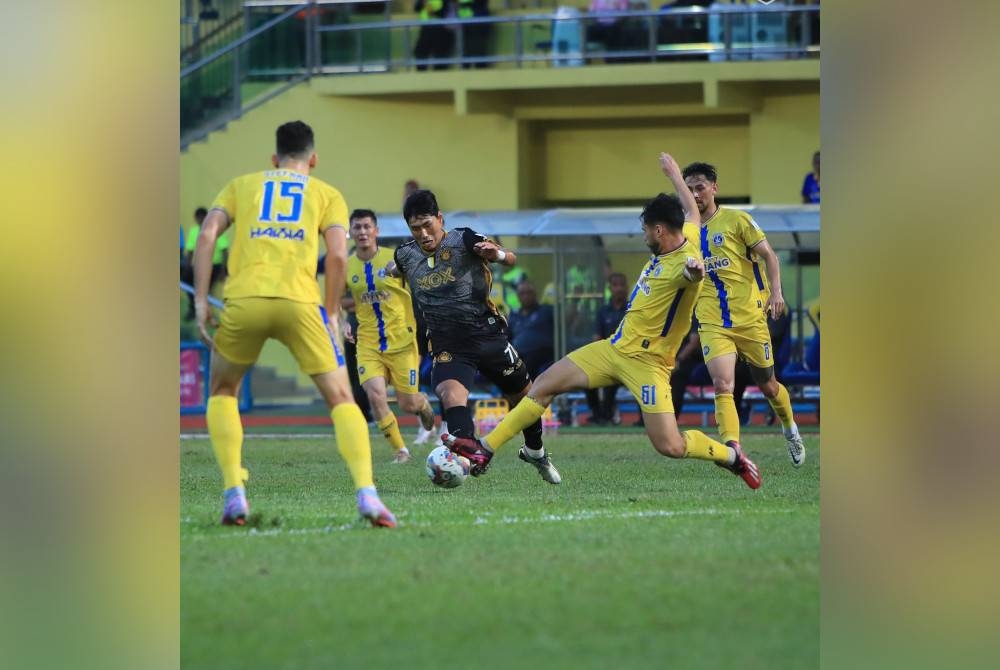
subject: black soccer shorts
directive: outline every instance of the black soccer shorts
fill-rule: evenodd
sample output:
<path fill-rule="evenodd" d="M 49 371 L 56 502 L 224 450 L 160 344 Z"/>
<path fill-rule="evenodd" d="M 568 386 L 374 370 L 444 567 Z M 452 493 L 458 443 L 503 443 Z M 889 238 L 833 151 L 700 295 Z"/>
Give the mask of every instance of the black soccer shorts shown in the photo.
<path fill-rule="evenodd" d="M 488 335 L 472 336 L 464 342 L 432 339 L 434 359 L 432 379 L 435 388 L 443 381 L 454 379 L 458 381 L 467 389 L 471 389 L 477 370 L 497 386 L 505 396 L 519 394 L 530 382 L 527 368 L 505 333 L 497 333 Z"/>

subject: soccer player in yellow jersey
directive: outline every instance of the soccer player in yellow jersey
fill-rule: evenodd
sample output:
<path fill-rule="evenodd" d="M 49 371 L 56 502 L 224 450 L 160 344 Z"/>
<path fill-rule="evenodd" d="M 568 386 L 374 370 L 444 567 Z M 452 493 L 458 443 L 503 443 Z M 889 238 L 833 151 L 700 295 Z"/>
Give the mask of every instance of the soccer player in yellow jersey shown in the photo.
<path fill-rule="evenodd" d="M 372 210 L 358 209 L 351 213 L 349 233 L 356 246 L 348 261 L 346 280 L 350 296 L 343 299 L 344 309 L 354 308 L 358 319 L 358 330 L 356 335 L 347 330 L 346 337 L 351 341 L 356 341 L 359 379 L 367 395 L 378 427 L 396 452 L 394 463 L 405 463 L 411 459 L 401 435 L 396 418 L 388 404 L 387 385 L 392 384 L 396 390 L 400 411 L 417 414 L 425 430 L 430 431 L 434 425 L 434 412 L 426 396 L 419 391 L 419 357 L 411 296 L 402 279 L 387 274 L 386 266 L 394 260 L 393 249 L 378 246 L 378 219 Z"/>
<path fill-rule="evenodd" d="M 310 375 L 330 408 L 338 449 L 348 466 L 356 488 L 359 513 L 375 526 L 394 527 L 397 520 L 380 500 L 373 483 L 368 425 L 353 398 L 339 342 L 339 321 L 347 260 L 347 207 L 339 191 L 309 174 L 317 162 L 312 128 L 299 120 L 281 125 L 276 131 L 276 153 L 271 157 L 275 169 L 241 176 L 230 181 L 217 197 L 202 226 L 194 253 L 196 318 L 202 339 L 212 348 L 207 419 L 209 434 L 224 480 L 223 525 L 245 525 L 248 509 L 244 484 L 248 474 L 241 464 L 243 432 L 236 400 L 243 375 L 256 360 L 266 339 L 275 338 L 289 348 L 304 373 Z M 216 323 L 207 301 L 214 247 L 220 234 L 232 226 L 231 247 L 224 295 L 225 307 L 213 339 L 207 330 Z M 327 246 L 325 310 L 315 276 L 320 236 Z"/>
<path fill-rule="evenodd" d="M 718 191 L 716 168 L 706 163 L 693 163 L 684 168 L 683 176 L 701 215 L 701 225 L 685 232 L 697 243 L 707 275 L 696 309 L 703 354 L 714 385 L 717 423 L 723 442 L 740 441 L 740 422 L 733 396 L 737 357 L 745 359 L 749 365 L 752 377 L 781 421 L 789 455 L 793 465 L 798 468 L 805 460 L 804 445 L 795 423 L 788 391 L 774 376 L 774 355 L 767 323 L 767 314 L 777 319 L 785 310 L 778 258 L 755 221 L 746 212 L 717 205 L 714 199 Z M 763 260 L 766 268 L 766 284 L 761 274 L 758 259 Z"/>
<path fill-rule="evenodd" d="M 722 444 L 695 430 L 680 432 L 673 411 L 669 381 L 675 353 L 690 329 L 692 314 L 704 273 L 704 267 L 693 244 L 685 238 L 683 227 L 686 213 L 696 226 L 700 220 L 693 198 L 687 190 L 678 165 L 668 154 L 660 154 L 661 169 L 671 180 L 680 198 L 661 193 L 647 204 L 641 215 L 643 239 L 653 255 L 642 271 L 628 301 L 624 318 L 609 338 L 590 343 L 572 352 L 545 371 L 532 385 L 528 393 L 492 431 L 481 439 L 455 438 L 446 441 L 451 449 L 482 469 L 490 462 L 493 452 L 526 426 L 538 419 L 555 396 L 568 391 L 601 387 L 617 383 L 626 385 L 639 403 L 648 437 L 657 452 L 672 458 L 695 458 L 714 462 L 740 476 L 751 489 L 759 488 L 761 480 L 757 467 L 742 451 L 737 441 Z"/>

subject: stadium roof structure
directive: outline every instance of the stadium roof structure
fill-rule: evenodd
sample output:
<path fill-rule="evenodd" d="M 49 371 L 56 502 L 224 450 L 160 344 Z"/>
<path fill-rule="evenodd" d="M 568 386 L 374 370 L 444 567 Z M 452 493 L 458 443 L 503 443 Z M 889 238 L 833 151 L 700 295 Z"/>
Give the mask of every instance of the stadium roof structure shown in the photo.
<path fill-rule="evenodd" d="M 639 234 L 639 207 L 621 208 L 563 208 L 543 210 L 497 211 L 484 212 L 465 210 L 445 212 L 447 227 L 468 227 L 490 236 L 571 237 L 602 236 L 635 236 Z M 818 205 L 768 206 L 737 205 L 732 207 L 749 212 L 767 236 L 772 247 L 782 249 L 819 250 L 820 210 Z M 410 236 L 399 212 L 390 214 L 379 214 L 380 234 L 385 237 L 406 238 Z"/>

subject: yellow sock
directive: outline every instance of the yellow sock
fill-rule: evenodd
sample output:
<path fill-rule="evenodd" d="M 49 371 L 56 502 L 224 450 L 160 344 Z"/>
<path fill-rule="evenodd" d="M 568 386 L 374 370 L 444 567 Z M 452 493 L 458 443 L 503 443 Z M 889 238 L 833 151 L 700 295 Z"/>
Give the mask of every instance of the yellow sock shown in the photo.
<path fill-rule="evenodd" d="M 717 393 L 715 397 L 715 413 L 718 429 L 723 442 L 727 442 L 731 440 L 739 441 L 740 437 L 740 430 L 739 417 L 732 393 L 722 394 Z"/>
<path fill-rule="evenodd" d="M 693 458 L 718 462 L 724 464 L 729 463 L 730 448 L 727 446 L 712 439 L 700 431 L 692 430 L 683 432 L 683 434 L 686 444 L 686 449 L 685 458 Z"/>
<path fill-rule="evenodd" d="M 398 451 L 405 448 L 405 443 L 399 430 L 398 423 L 395 415 L 390 411 L 385 417 L 377 422 L 377 427 L 382 433 L 394 450 Z"/>
<path fill-rule="evenodd" d="M 368 426 L 360 409 L 354 402 L 338 404 L 332 411 L 330 415 L 333 422 L 338 450 L 345 461 L 351 474 L 356 489 L 373 486 L 372 464 Z"/>
<path fill-rule="evenodd" d="M 243 438 L 243 429 L 240 419 L 237 398 L 223 395 L 210 396 L 207 404 L 206 419 L 211 443 L 224 480 L 224 489 L 244 485 L 246 472 L 241 465 L 241 454 Z"/>
<path fill-rule="evenodd" d="M 777 395 L 773 398 L 768 398 L 768 402 L 781 422 L 786 431 L 790 429 L 794 421 L 793 412 L 790 397 L 786 387 L 779 383 Z"/>
<path fill-rule="evenodd" d="M 539 420 L 546 409 L 531 398 L 527 396 L 521 399 L 518 403 L 496 427 L 487 435 L 482 440 L 494 451 L 529 426 Z"/>

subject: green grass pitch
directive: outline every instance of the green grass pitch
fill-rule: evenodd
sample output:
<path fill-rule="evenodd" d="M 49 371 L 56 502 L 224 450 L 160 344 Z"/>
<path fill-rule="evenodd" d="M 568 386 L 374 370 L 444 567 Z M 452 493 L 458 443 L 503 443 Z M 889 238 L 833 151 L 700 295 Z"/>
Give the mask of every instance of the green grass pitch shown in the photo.
<path fill-rule="evenodd" d="M 373 436 L 375 474 L 382 497 L 400 520 L 397 530 L 377 529 L 357 524 L 353 490 L 333 440 L 248 438 L 244 448 L 253 528 L 220 527 L 221 483 L 208 440 L 194 439 L 181 442 L 181 667 L 224 669 L 460 668 L 803 668 L 819 666 L 819 434 L 805 436 L 809 459 L 801 469 L 792 469 L 779 434 L 744 435 L 744 447 L 762 469 L 763 487 L 751 492 L 739 478 L 704 461 L 672 461 L 655 453 L 642 433 L 623 430 L 616 434 L 550 436 L 545 441 L 564 479 L 560 487 L 544 484 L 533 468 L 517 460 L 514 441 L 498 453 L 488 474 L 449 491 L 433 487 L 423 471 L 427 447 L 415 447 L 411 464 L 390 466 L 390 451 L 380 436 Z"/>

